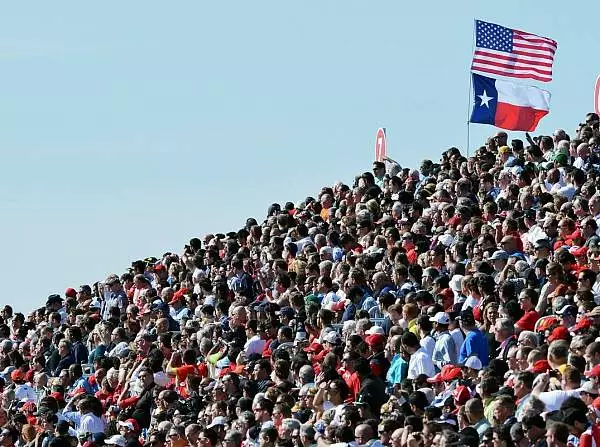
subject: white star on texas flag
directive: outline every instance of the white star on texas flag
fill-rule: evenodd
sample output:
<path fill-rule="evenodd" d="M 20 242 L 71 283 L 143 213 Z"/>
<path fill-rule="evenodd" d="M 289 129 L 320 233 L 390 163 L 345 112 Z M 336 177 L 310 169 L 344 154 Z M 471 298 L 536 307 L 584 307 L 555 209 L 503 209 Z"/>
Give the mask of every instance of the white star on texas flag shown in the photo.
<path fill-rule="evenodd" d="M 483 107 L 485 105 L 488 109 L 489 107 L 489 101 L 495 98 L 487 96 L 486 90 L 484 88 L 483 95 L 477 95 L 481 100 L 481 105 L 479 106 Z"/>

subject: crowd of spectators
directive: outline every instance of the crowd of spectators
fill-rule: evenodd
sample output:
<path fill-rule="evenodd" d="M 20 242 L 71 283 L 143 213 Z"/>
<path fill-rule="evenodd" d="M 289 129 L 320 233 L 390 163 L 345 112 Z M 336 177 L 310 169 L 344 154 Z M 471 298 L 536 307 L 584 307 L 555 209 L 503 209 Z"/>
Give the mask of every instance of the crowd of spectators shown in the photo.
<path fill-rule="evenodd" d="M 560 129 L 551 136 L 527 137 L 526 143 L 499 131 L 469 157 L 453 147 L 443 152 L 439 161 L 424 160 L 418 170 L 403 168 L 389 157 L 355 178 L 353 184 L 337 183 L 298 203 L 273 204 L 262 222 L 249 217 L 239 231 L 193 238 L 180 252 L 134 261 L 127 272 L 48 297 L 44 306 L 25 316 L 6 304 L 0 314 L 0 447 L 136 447 L 321 447 L 514 446 L 583 447 L 600 446 L 600 274 L 600 136 L 598 115 L 589 113 L 572 135 Z"/>

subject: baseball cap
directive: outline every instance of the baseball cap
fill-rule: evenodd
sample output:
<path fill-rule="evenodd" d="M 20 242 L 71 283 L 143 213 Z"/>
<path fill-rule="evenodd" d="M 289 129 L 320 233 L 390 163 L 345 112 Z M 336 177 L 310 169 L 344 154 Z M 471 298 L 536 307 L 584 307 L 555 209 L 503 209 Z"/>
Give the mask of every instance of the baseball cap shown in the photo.
<path fill-rule="evenodd" d="M 139 424 L 136 419 L 131 418 L 124 421 L 119 421 L 118 424 L 121 427 L 125 427 L 132 431 L 139 432 L 140 426 L 139 428 Z"/>
<path fill-rule="evenodd" d="M 116 445 L 120 447 L 125 447 L 127 443 L 127 442 L 126 438 L 121 435 L 114 435 L 104 441 L 106 445 L 107 444 L 112 445 Z"/>
<path fill-rule="evenodd" d="M 317 353 L 323 350 L 323 346 L 321 344 L 314 342 L 307 347 L 303 350 L 308 353 Z"/>
<path fill-rule="evenodd" d="M 473 324 L 475 323 L 475 319 L 473 313 L 471 309 L 466 309 L 468 310 L 461 311 L 459 315 L 456 319 L 467 323 L 468 324 Z"/>
<path fill-rule="evenodd" d="M 469 389 L 464 385 L 459 385 L 453 392 L 452 394 L 454 399 L 456 403 L 460 405 L 464 405 L 471 397 L 471 395 Z"/>
<path fill-rule="evenodd" d="M 223 426 L 227 425 L 227 419 L 223 416 L 217 416 L 212 420 L 211 424 L 208 425 L 207 428 L 212 428 L 216 426 L 223 425 Z"/>
<path fill-rule="evenodd" d="M 62 303 L 63 300 L 61 296 L 57 294 L 53 294 L 47 297 L 46 306 L 48 306 L 55 303 Z"/>
<path fill-rule="evenodd" d="M 77 294 L 76 290 L 73 288 L 67 288 L 65 291 L 65 296 L 69 298 L 75 298 Z"/>
<path fill-rule="evenodd" d="M 578 312 L 576 306 L 572 305 L 565 305 L 555 313 L 558 315 L 563 316 L 576 316 Z"/>
<path fill-rule="evenodd" d="M 488 258 L 489 261 L 500 260 L 508 260 L 509 258 L 509 253 L 503 250 L 498 250 L 494 252 L 490 258 Z"/>
<path fill-rule="evenodd" d="M 295 315 L 295 313 L 294 309 L 288 306 L 287 306 L 280 308 L 280 311 L 276 311 L 276 314 L 282 315 L 286 317 L 291 318 Z"/>
<path fill-rule="evenodd" d="M 591 370 L 584 373 L 586 377 L 599 377 L 600 375 L 600 363 L 599 365 L 595 365 Z"/>
<path fill-rule="evenodd" d="M 466 359 L 466 360 L 464 364 L 465 367 L 471 368 L 477 370 L 481 370 L 483 367 L 481 360 L 476 356 L 471 356 Z"/>
<path fill-rule="evenodd" d="M 429 321 L 439 323 L 437 324 L 447 325 L 450 323 L 450 319 L 449 315 L 445 312 L 437 312 L 434 316 L 429 319 Z"/>
<path fill-rule="evenodd" d="M 576 332 L 587 329 L 591 327 L 593 323 L 592 319 L 588 317 L 584 317 L 581 319 L 572 327 L 570 329 L 571 332 Z"/>
<path fill-rule="evenodd" d="M 568 328 L 564 326 L 559 326 L 554 329 L 548 338 L 548 341 L 551 342 L 557 340 L 568 340 L 570 336 Z"/>
<path fill-rule="evenodd" d="M 587 381 L 583 383 L 584 384 L 580 387 L 580 391 L 593 395 L 598 396 L 599 392 L 597 386 L 595 386 L 591 381 Z"/>
<path fill-rule="evenodd" d="M 441 373 L 437 373 L 432 377 L 426 379 L 427 382 L 430 383 L 440 383 L 444 381 L 442 377 Z"/>
<path fill-rule="evenodd" d="M 444 381 L 451 381 L 459 378 L 462 377 L 462 371 L 461 367 L 452 365 L 445 365 L 442 369 L 440 373 L 443 380 Z"/>
<path fill-rule="evenodd" d="M 370 335 L 378 334 L 381 335 L 385 335 L 385 333 L 384 329 L 380 326 L 375 325 L 366 331 L 365 330 L 365 334 Z"/>
<path fill-rule="evenodd" d="M 373 335 L 369 335 L 365 338 L 365 342 L 370 346 L 376 346 L 383 345 L 385 340 L 383 335 L 378 334 L 371 334 Z"/>
<path fill-rule="evenodd" d="M 341 338 L 339 334 L 335 331 L 331 331 L 327 333 L 326 333 L 324 337 L 324 341 L 335 345 L 341 344 Z"/>

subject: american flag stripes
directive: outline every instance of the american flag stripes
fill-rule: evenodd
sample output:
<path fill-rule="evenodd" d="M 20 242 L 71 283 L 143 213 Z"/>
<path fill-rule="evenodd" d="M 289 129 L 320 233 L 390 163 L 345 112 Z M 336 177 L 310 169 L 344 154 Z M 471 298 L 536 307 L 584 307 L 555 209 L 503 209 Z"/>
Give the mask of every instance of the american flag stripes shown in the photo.
<path fill-rule="evenodd" d="M 552 81 L 552 67 L 557 46 L 557 42 L 551 39 L 508 28 L 476 19 L 475 30 L 475 49 L 471 69 L 473 71 L 515 78 L 526 78 L 544 82 Z"/>

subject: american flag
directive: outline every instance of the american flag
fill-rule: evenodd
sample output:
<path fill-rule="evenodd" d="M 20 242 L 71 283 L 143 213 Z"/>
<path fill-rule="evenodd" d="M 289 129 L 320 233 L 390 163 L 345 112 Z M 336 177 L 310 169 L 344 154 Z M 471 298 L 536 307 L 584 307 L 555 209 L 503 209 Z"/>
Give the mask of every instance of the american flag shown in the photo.
<path fill-rule="evenodd" d="M 544 82 L 552 81 L 552 67 L 557 44 L 554 40 L 482 21 L 476 19 L 475 30 L 476 37 L 475 48 L 471 70 L 516 78 L 528 78 Z"/>

